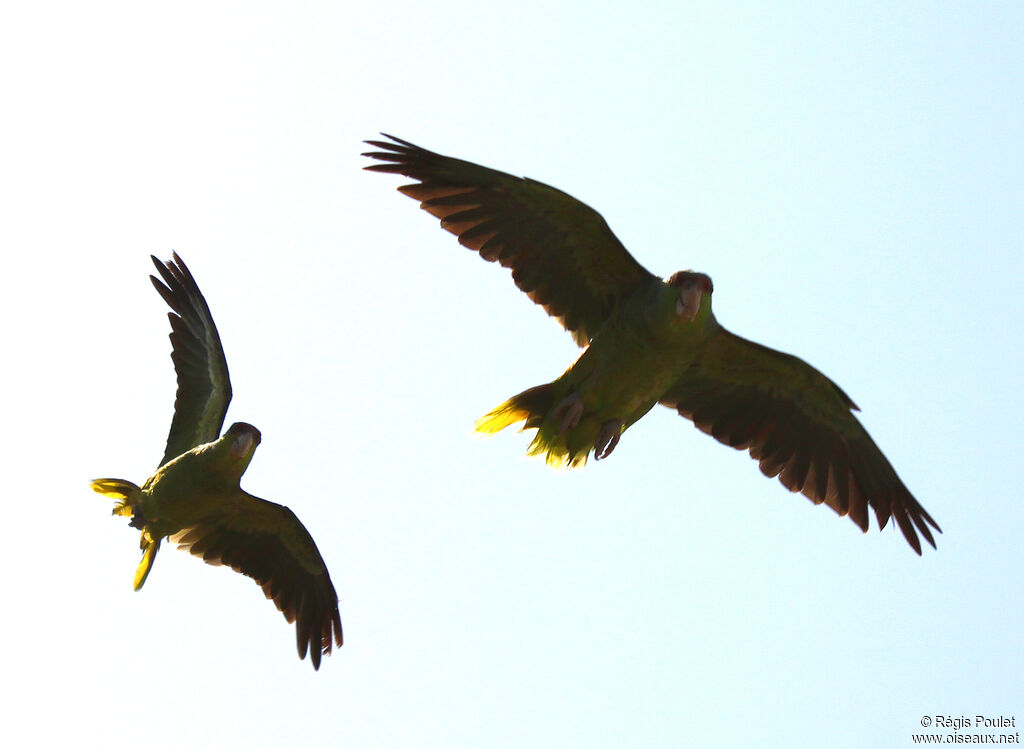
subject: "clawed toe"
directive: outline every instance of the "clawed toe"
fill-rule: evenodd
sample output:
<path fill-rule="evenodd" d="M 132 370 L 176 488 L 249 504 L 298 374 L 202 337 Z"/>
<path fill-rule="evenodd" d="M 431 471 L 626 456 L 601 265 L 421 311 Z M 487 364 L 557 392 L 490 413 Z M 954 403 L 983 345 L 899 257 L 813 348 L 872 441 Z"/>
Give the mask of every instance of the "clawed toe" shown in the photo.
<path fill-rule="evenodd" d="M 560 420 L 559 424 L 558 433 L 563 434 L 569 430 L 575 428 L 578 424 L 582 416 L 584 408 L 583 400 L 579 393 L 572 393 L 557 404 L 551 413 L 551 418 L 555 420 Z"/>
<path fill-rule="evenodd" d="M 133 516 L 129 523 L 129 526 L 140 530 L 144 530 L 146 520 L 142 512 L 141 506 L 133 507 Z"/>
<path fill-rule="evenodd" d="M 612 420 L 605 423 L 602 427 L 595 442 L 594 453 L 595 460 L 601 460 L 608 457 L 612 453 L 618 442 L 622 432 L 623 422 L 620 420 Z"/>

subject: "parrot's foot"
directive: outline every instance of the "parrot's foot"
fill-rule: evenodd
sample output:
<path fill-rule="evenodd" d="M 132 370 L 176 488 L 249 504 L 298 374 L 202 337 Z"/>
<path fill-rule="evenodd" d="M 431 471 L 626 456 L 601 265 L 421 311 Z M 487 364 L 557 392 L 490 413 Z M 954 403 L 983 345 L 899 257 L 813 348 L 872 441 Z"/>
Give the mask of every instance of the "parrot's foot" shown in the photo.
<path fill-rule="evenodd" d="M 601 460 L 608 457 L 612 453 L 620 438 L 623 426 L 623 421 L 618 419 L 609 421 L 604 423 L 598 436 L 595 442 L 594 451 L 595 460 Z"/>
<path fill-rule="evenodd" d="M 558 434 L 563 434 L 569 430 L 575 428 L 578 424 L 583 414 L 584 406 L 582 397 L 577 393 L 573 393 L 559 402 L 551 412 L 551 418 L 554 420 L 560 420 L 558 430 Z"/>
<path fill-rule="evenodd" d="M 146 519 L 142 511 L 141 504 L 133 507 L 133 515 L 131 521 L 129 522 L 129 526 L 140 530 L 144 530 Z"/>

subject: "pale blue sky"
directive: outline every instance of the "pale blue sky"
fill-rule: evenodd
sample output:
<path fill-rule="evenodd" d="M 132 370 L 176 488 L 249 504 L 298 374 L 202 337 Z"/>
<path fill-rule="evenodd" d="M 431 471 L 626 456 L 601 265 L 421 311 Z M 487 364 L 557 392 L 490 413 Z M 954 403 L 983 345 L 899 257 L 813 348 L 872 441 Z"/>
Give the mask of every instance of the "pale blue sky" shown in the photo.
<path fill-rule="evenodd" d="M 0 11 L 0 181 L 6 289 L 0 296 L 6 363 L 7 540 L 0 555 L 6 574 L 5 734 L 21 745 L 133 745 L 414 747 L 909 746 L 923 715 L 1005 714 L 1024 720 L 1020 455 L 1024 220 L 1024 10 L 1018 3 L 676 3 L 526 2 L 500 5 L 442 0 L 431 3 L 325 3 L 23 4 Z M 717 319 L 736 333 L 804 358 L 837 381 L 863 409 L 862 421 L 945 533 L 918 559 L 895 531 L 860 533 L 853 524 L 764 478 L 749 457 L 721 446 L 663 407 L 629 430 L 610 460 L 563 474 L 525 457 L 527 435 L 473 436 L 473 420 L 514 393 L 557 377 L 578 354 L 569 337 L 516 289 L 503 269 L 482 263 L 395 189 L 403 179 L 362 172 L 361 141 L 385 130 L 437 151 L 555 184 L 598 209 L 637 259 L 660 276 L 691 267 L 713 276 Z M 174 249 L 189 263 L 220 327 L 236 395 L 227 419 L 253 422 L 265 437 L 242 486 L 294 509 L 316 538 L 340 594 L 346 644 L 316 672 L 295 657 L 293 631 L 250 581 L 165 547 L 142 593 L 131 592 L 138 537 L 86 483 L 106 474 L 142 481 L 161 458 L 175 392 L 164 305 L 148 282 L 150 252 L 166 259 Z"/>

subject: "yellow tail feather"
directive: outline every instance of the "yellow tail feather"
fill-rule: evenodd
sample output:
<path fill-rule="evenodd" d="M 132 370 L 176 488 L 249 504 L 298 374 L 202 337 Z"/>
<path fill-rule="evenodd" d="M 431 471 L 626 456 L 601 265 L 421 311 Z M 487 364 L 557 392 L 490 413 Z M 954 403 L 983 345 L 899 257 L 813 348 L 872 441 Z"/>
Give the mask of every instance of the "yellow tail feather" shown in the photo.
<path fill-rule="evenodd" d="M 139 487 L 131 482 L 119 479 L 97 479 L 90 482 L 90 487 L 96 492 L 118 500 L 111 514 L 126 517 L 133 517 L 135 508 L 141 501 L 141 491 Z"/>
<path fill-rule="evenodd" d="M 478 419 L 475 424 L 475 431 L 490 434 L 496 433 L 516 423 L 528 420 L 531 414 L 529 411 L 517 404 L 514 398 L 507 401 Z"/>
<path fill-rule="evenodd" d="M 537 428 L 542 423 L 545 416 L 555 403 L 555 396 L 552 384 L 546 384 L 531 388 L 511 398 L 476 421 L 475 431 L 492 434 L 519 422 L 525 422 L 523 429 Z"/>
<path fill-rule="evenodd" d="M 566 393 L 556 393 L 554 382 L 529 389 L 511 398 L 476 421 L 475 431 L 492 434 L 523 421 L 522 430 L 538 429 L 527 451 L 529 456 L 543 456 L 548 465 L 557 469 L 578 467 L 585 464 L 597 432 L 590 420 L 586 420 L 570 433 L 557 433 L 555 424 L 546 418 L 559 398 Z"/>
<path fill-rule="evenodd" d="M 135 519 L 136 509 L 141 509 L 141 488 L 127 480 L 106 478 L 90 481 L 90 487 L 95 491 L 117 501 L 111 514 Z M 160 546 L 160 538 L 154 539 L 147 527 L 142 528 L 140 547 L 143 551 L 143 556 L 137 568 L 133 582 L 134 589 L 139 590 L 146 581 Z"/>
<path fill-rule="evenodd" d="M 144 551 L 142 559 L 137 568 L 134 578 L 133 584 L 134 590 L 138 591 L 142 587 L 146 580 L 153 564 L 156 555 L 160 547 L 160 538 L 154 540 L 147 530 L 142 532 L 141 547 Z"/>
<path fill-rule="evenodd" d="M 547 465 L 555 469 L 570 469 L 584 466 L 587 462 L 590 446 L 585 437 L 580 440 L 578 434 L 589 433 L 588 424 L 583 424 L 578 427 L 576 432 L 565 434 L 556 433 L 552 424 L 544 424 L 538 430 L 527 450 L 528 456 L 543 456 Z"/>

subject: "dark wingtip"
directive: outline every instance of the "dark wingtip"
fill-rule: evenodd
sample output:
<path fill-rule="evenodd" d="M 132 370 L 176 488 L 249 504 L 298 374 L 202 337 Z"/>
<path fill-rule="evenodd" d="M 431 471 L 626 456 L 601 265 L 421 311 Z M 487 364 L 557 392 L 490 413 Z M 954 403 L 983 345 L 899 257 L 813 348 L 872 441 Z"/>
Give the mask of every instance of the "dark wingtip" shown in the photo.
<path fill-rule="evenodd" d="M 171 266 L 170 262 L 166 263 L 155 256 L 151 254 L 150 257 L 154 266 L 161 277 L 166 278 L 166 274 Z M 150 277 L 155 282 L 158 280 L 152 275 Z"/>
<path fill-rule="evenodd" d="M 382 136 L 389 139 L 395 143 L 400 144 L 407 147 L 414 148 L 419 148 L 415 144 L 388 133 L 380 132 Z M 389 145 L 394 146 L 394 144 L 386 144 Z"/>
<path fill-rule="evenodd" d="M 384 151 L 362 152 L 362 156 L 384 160 L 398 160 L 412 151 L 419 151 L 426 152 L 426 150 L 409 141 L 397 137 L 387 133 L 381 132 L 382 136 L 389 138 L 391 142 L 375 140 L 365 140 L 364 143 Z M 374 170 L 372 165 L 363 169 Z"/>

